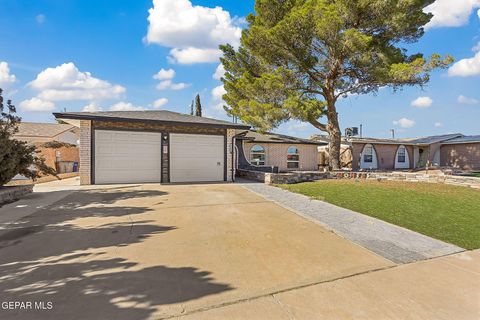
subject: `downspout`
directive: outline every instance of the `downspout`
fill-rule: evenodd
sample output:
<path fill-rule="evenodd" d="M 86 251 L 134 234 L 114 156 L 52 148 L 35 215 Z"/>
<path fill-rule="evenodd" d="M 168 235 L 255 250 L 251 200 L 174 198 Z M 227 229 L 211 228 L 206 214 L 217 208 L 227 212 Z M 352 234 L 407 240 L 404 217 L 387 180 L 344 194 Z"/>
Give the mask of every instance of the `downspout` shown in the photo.
<path fill-rule="evenodd" d="M 232 137 L 232 174 L 232 182 L 235 182 L 235 179 L 236 167 L 238 164 L 235 156 L 238 152 L 236 144 L 236 138 L 239 137 L 239 136 L 249 132 L 250 131 L 244 131 L 237 134 Z"/>

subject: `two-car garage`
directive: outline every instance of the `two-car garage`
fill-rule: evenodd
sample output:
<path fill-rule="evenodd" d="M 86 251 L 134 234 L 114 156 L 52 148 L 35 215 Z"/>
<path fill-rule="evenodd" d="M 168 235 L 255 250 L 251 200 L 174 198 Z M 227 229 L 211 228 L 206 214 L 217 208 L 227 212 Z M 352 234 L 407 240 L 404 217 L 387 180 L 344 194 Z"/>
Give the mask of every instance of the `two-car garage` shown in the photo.
<path fill-rule="evenodd" d="M 124 183 L 150 183 L 161 182 L 162 162 L 162 151 L 169 156 L 170 172 L 170 182 L 207 182 L 224 180 L 224 157 L 225 151 L 224 136 L 216 135 L 178 134 L 173 133 L 169 135 L 170 144 L 162 148 L 162 133 L 106 130 L 95 130 L 95 166 L 95 184 Z"/>
<path fill-rule="evenodd" d="M 178 183 L 234 181 L 234 138 L 237 130 L 249 130 L 249 126 L 226 121 L 182 114 L 164 110 L 153 111 L 127 111 L 54 113 L 55 117 L 80 128 L 80 184 L 154 183 Z"/>

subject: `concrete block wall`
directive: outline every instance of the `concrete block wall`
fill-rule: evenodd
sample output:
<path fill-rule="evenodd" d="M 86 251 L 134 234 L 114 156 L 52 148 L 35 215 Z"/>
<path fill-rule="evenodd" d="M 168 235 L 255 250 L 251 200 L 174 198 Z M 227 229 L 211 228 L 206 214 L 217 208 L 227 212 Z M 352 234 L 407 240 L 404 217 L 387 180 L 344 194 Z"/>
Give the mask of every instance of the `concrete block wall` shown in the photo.
<path fill-rule="evenodd" d="M 79 168 L 80 184 L 83 185 L 90 185 L 91 183 L 91 132 L 92 124 L 90 120 L 81 120 L 80 123 L 80 170 Z"/>

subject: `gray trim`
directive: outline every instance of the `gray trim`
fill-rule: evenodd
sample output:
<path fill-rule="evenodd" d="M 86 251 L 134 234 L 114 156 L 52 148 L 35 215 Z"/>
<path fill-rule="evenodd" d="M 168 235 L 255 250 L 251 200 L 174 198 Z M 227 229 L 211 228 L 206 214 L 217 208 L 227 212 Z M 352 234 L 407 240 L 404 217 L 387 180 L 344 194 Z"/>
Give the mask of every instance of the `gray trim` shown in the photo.
<path fill-rule="evenodd" d="M 228 156 L 227 136 L 228 133 L 226 129 L 224 131 L 224 181 L 226 182 L 228 179 L 228 168 L 227 164 Z"/>
<path fill-rule="evenodd" d="M 251 127 L 249 125 L 231 124 L 218 124 L 212 123 L 190 122 L 167 120 L 144 119 L 113 117 L 97 115 L 82 115 L 78 114 L 58 113 L 53 113 L 54 117 L 58 119 L 90 120 L 97 121 L 120 122 L 129 122 L 152 123 L 159 124 L 176 125 L 180 125 L 192 127 L 204 127 L 219 128 L 244 129 L 248 129 Z"/>

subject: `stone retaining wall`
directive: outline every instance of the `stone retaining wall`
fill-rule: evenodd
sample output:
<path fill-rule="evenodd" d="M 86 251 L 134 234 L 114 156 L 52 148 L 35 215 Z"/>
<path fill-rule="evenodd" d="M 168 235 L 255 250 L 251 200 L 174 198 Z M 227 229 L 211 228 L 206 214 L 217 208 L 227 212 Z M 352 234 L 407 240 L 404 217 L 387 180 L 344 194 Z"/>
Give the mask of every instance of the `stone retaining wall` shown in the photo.
<path fill-rule="evenodd" d="M 468 187 L 480 189 L 480 178 L 450 175 L 434 174 L 402 172 L 337 172 L 303 171 L 297 171 L 286 173 L 267 173 L 256 171 L 237 169 L 237 175 L 242 178 L 266 183 L 267 184 L 290 184 L 327 179 L 362 179 L 379 180 L 400 181 L 415 182 L 438 183 L 448 184 Z"/>
<path fill-rule="evenodd" d="M 33 192 L 33 185 L 24 185 L 20 186 L 0 187 L 0 206 L 4 204 L 9 203 L 15 201 L 19 199 L 23 196 L 32 192 Z"/>
<path fill-rule="evenodd" d="M 297 171 L 285 173 L 268 173 L 256 171 L 238 169 L 237 172 L 238 176 L 246 179 L 263 182 L 267 184 L 291 184 L 318 180 L 325 179 L 329 179 L 329 173 L 322 172 L 318 171 Z"/>
<path fill-rule="evenodd" d="M 480 178 L 450 175 L 434 174 L 429 174 L 417 172 L 341 172 L 332 172 L 330 174 L 332 178 L 339 179 L 371 179 L 380 180 L 399 181 L 416 182 L 437 183 L 441 183 L 476 188 L 480 189 Z"/>

